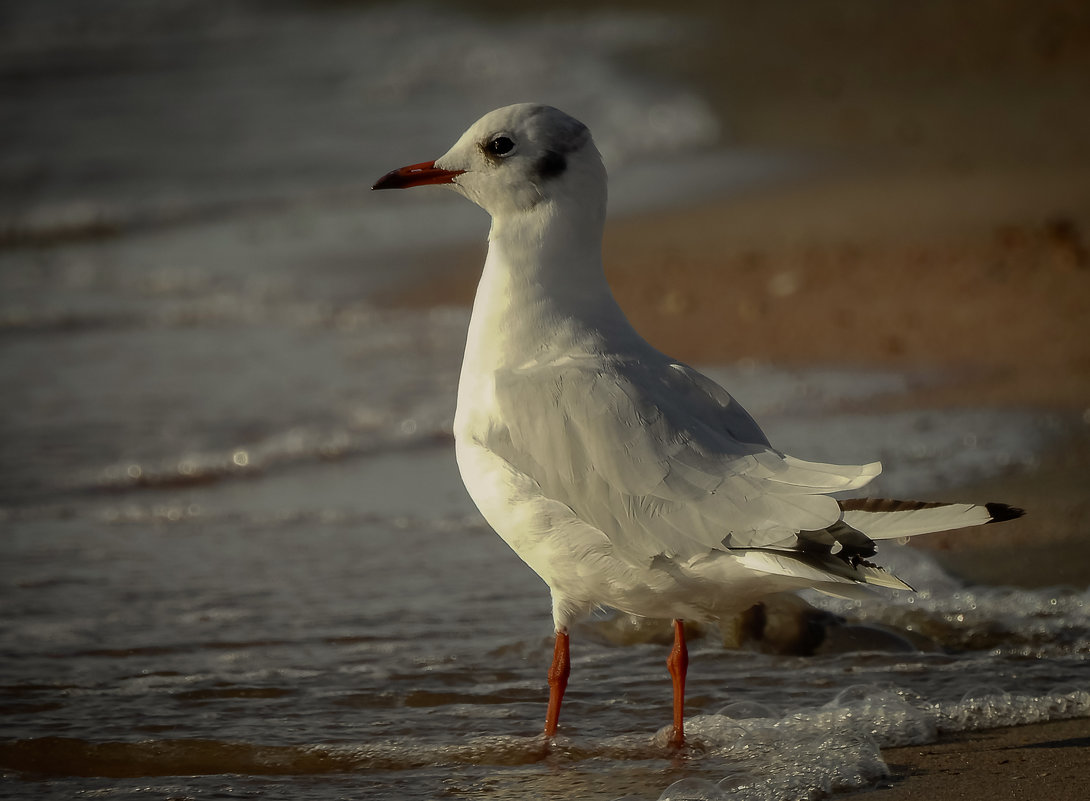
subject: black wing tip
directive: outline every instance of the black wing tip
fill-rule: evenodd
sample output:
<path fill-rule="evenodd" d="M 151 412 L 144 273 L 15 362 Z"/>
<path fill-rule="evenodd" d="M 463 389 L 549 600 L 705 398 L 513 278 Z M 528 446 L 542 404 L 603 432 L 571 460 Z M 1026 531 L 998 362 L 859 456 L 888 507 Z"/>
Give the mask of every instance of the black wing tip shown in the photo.
<path fill-rule="evenodd" d="M 991 502 L 984 505 L 991 517 L 988 523 L 1003 522 L 1021 517 L 1026 513 L 1023 509 L 1002 503 Z"/>

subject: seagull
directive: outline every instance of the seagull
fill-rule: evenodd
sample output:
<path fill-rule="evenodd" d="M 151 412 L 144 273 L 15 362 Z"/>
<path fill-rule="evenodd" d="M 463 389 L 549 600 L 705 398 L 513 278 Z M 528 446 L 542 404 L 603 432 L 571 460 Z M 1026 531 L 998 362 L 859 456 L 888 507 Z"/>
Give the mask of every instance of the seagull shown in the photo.
<path fill-rule="evenodd" d="M 638 616 L 673 619 L 674 643 L 666 662 L 673 686 L 672 747 L 684 746 L 684 692 L 688 663 L 684 621 L 712 621 L 740 613 L 770 594 L 806 588 L 853 598 L 864 585 L 913 589 L 871 561 L 879 541 L 1011 519 L 1023 512 L 1007 505 L 834 498 L 831 494 L 861 488 L 881 472 L 881 464 L 839 465 L 801 460 L 774 448 L 756 422 L 728 392 L 697 370 L 656 350 L 635 331 L 616 302 L 604 274 L 601 256 L 608 176 L 587 126 L 554 107 L 525 103 L 493 110 L 472 125 L 443 157 L 390 171 L 373 185 L 376 190 L 438 185 L 456 190 L 492 216 L 487 255 L 473 306 L 458 389 L 454 431 L 458 466 L 466 488 L 487 523 L 550 588 L 555 637 L 544 735 L 553 740 L 570 671 L 569 630 L 573 623 L 602 607 Z"/>

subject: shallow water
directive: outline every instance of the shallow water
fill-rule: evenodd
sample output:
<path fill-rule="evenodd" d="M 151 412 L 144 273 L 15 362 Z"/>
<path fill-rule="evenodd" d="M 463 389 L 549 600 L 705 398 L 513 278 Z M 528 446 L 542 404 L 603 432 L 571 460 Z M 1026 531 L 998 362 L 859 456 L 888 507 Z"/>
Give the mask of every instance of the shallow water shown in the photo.
<path fill-rule="evenodd" d="M 919 633 L 943 648 L 939 651 L 838 653 L 793 657 L 722 648 L 714 630 L 692 642 L 688 709 L 691 752 L 673 756 L 661 740 L 669 717 L 669 685 L 663 663 L 668 647 L 602 618 L 573 633 L 573 674 L 559 742 L 546 754 L 539 737 L 551 640 L 546 591 L 459 500 L 449 449 L 443 447 L 315 463 L 249 479 L 220 480 L 198 489 L 135 489 L 114 499 L 19 515 L 6 524 L 0 700 L 4 714 L 0 761 L 8 770 L 7 797 L 73 797 L 77 791 L 100 790 L 96 797 L 256 795 L 278 798 L 394 797 L 573 798 L 655 797 L 676 778 L 736 781 L 754 798 L 778 798 L 784 784 L 836 789 L 864 786 L 884 774 L 877 746 L 930 741 L 938 733 L 1090 713 L 1085 674 L 1088 596 L 1083 590 L 962 589 L 913 551 L 902 555 L 901 573 L 926 589 L 919 595 L 854 604 L 827 601 L 825 607 L 854 621 Z M 427 487 L 424 497 L 410 497 L 409 485 Z M 738 721 L 722 713 L 760 717 Z"/>
<path fill-rule="evenodd" d="M 408 276 L 420 278 L 419 250 L 458 233 L 483 236 L 482 216 L 444 195 L 379 200 L 363 194 L 367 182 L 403 162 L 439 153 L 479 111 L 509 100 L 513 84 L 482 86 L 447 68 L 451 53 L 418 57 L 404 71 L 379 70 L 408 36 L 443 30 L 442 46 L 468 48 L 482 64 L 507 53 L 494 23 L 398 6 L 334 11 L 292 5 L 225 4 L 219 17 L 199 3 L 175 2 L 170 17 L 136 11 L 144 5 L 116 2 L 113 13 L 76 23 L 37 4 L 5 4 L 3 64 L 35 76 L 34 90 L 15 94 L 4 175 L 23 175 L 26 189 L 3 198 L 5 231 L 14 232 L 0 252 L 0 797 L 286 798 L 776 798 L 866 786 L 885 773 L 878 746 L 931 740 L 940 732 L 1090 714 L 1084 663 L 1089 646 L 1086 591 L 964 588 L 911 549 L 889 549 L 886 561 L 922 591 L 860 604 L 817 598 L 827 645 L 810 657 L 766 653 L 760 642 L 724 649 L 719 632 L 710 628 L 691 642 L 689 751 L 673 755 L 661 744 L 662 728 L 670 719 L 663 631 L 597 617 L 573 633 L 573 677 L 564 709 L 562 736 L 547 752 L 538 737 L 552 649 L 547 590 L 481 521 L 462 489 L 448 438 L 467 312 L 458 308 L 424 312 L 379 308 L 374 292 Z M 861 402 L 946 378 L 756 365 L 709 369 L 763 422 L 776 444 L 809 459 L 883 460 L 875 493 L 937 493 L 942 488 L 1032 464 L 1061 429 L 1048 416 L 977 409 L 864 414 Z M 614 195 L 633 206 L 652 202 L 640 189 L 667 163 L 677 190 L 699 191 L 685 182 L 686 146 L 714 139 L 714 125 L 694 95 L 618 68 L 616 54 L 651 45 L 677 30 L 656 17 L 601 17 L 571 41 L 572 23 L 553 21 L 513 46 L 536 56 L 523 84 L 556 103 L 594 108 L 594 126 L 613 164 L 627 164 Z M 234 128 L 158 140 L 142 130 L 129 153 L 112 147 L 126 123 L 147 118 L 149 106 L 164 116 L 150 123 L 162 138 L 198 107 L 214 118 L 245 102 Z M 89 86 L 113 108 L 95 123 L 45 137 L 51 113 L 80 111 Z M 754 181 L 792 162 L 789 158 L 722 157 L 732 176 Z M 658 107 L 660 124 L 679 123 L 652 141 L 632 141 L 631 116 Z M 188 53 L 194 62 L 177 70 L 155 55 Z M 296 141 L 316 117 L 327 139 Z M 189 103 L 154 106 L 164 86 Z M 633 164 L 633 153 L 660 153 L 655 166 Z M 921 650 L 878 650 L 911 637 Z M 52 4 L 78 19 L 83 4 Z"/>

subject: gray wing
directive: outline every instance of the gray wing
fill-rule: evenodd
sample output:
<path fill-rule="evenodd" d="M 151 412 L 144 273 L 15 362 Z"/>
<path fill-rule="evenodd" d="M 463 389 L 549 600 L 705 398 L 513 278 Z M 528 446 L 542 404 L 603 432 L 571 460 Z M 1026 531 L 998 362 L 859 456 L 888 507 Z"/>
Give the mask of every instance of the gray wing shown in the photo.
<path fill-rule="evenodd" d="M 641 565 L 660 555 L 685 559 L 717 549 L 794 546 L 798 531 L 820 531 L 841 519 L 839 503 L 824 493 L 860 487 L 880 471 L 879 465 L 841 466 L 801 461 L 774 450 L 752 418 L 726 391 L 693 369 L 674 363 L 609 362 L 578 360 L 498 372 L 495 387 L 501 420 L 481 443 L 538 483 L 544 495 L 567 505 L 581 518 L 606 534 L 622 557 Z"/>

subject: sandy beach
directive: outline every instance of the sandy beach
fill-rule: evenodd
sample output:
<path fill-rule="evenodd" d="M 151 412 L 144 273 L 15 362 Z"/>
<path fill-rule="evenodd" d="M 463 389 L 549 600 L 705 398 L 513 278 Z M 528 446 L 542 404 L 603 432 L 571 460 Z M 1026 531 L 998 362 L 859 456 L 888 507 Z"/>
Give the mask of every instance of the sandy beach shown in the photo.
<path fill-rule="evenodd" d="M 1083 718 L 1014 728 L 999 729 L 947 737 L 932 745 L 885 749 L 884 755 L 892 776 L 877 789 L 856 794 L 851 797 L 876 801 L 915 801 L 919 799 L 962 799 L 969 801 L 1000 799 L 1054 799 L 1058 801 L 1076 801 L 1085 797 L 1087 765 L 1090 761 L 1090 719 Z"/>

